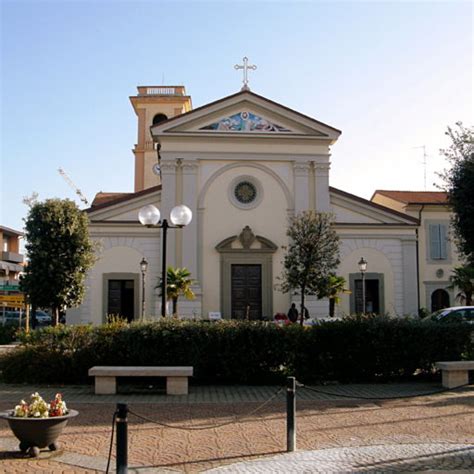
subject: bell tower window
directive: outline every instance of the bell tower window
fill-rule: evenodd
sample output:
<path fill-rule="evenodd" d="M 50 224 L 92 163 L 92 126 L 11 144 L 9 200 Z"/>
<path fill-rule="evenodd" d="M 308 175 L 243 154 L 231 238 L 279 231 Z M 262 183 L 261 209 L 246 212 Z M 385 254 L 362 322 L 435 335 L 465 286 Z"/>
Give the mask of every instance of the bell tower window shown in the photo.
<path fill-rule="evenodd" d="M 158 113 L 153 117 L 152 124 L 155 125 L 160 123 L 168 119 L 168 118 L 165 114 L 161 113 Z"/>

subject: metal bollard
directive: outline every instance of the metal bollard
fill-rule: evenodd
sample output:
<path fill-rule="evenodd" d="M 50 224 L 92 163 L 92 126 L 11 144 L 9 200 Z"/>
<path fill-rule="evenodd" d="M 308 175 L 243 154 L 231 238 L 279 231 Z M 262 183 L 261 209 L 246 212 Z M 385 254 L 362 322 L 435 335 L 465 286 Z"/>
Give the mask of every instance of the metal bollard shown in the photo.
<path fill-rule="evenodd" d="M 292 452 L 296 450 L 296 386 L 296 382 L 295 377 L 288 377 L 287 380 L 287 452 Z"/>
<path fill-rule="evenodd" d="M 116 428 L 116 474 L 128 474 L 128 431 L 127 433 L 128 423 L 127 416 L 128 412 L 128 408 L 127 404 L 119 403 L 117 405 Z"/>

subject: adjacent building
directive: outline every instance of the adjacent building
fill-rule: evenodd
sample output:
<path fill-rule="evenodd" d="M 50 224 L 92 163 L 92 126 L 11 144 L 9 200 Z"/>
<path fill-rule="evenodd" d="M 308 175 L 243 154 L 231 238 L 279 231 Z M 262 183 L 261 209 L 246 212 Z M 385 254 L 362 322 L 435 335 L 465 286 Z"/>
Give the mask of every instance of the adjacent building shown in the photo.
<path fill-rule="evenodd" d="M 23 233 L 0 225 L 1 258 L 0 261 L 0 285 L 15 287 L 19 285 L 19 276 L 23 269 L 23 263 L 24 259 L 22 254 L 20 254 L 20 240 L 23 236 Z"/>
<path fill-rule="evenodd" d="M 455 291 L 449 287 L 452 268 L 461 264 L 450 228 L 451 212 L 447 200 L 447 193 L 432 191 L 404 191 L 376 190 L 372 196 L 371 201 L 404 213 L 418 219 L 420 224 L 417 230 L 418 237 L 417 262 L 418 299 L 420 308 L 425 308 L 429 312 L 455 305 Z"/>

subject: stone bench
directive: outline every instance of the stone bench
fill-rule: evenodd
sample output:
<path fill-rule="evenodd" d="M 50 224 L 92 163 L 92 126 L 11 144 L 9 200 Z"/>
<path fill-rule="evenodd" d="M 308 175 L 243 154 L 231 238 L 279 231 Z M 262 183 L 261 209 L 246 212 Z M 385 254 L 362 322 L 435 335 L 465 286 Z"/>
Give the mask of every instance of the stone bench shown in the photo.
<path fill-rule="evenodd" d="M 96 366 L 89 369 L 88 374 L 95 377 L 95 394 L 116 394 L 116 377 L 166 377 L 166 393 L 170 395 L 183 395 L 188 394 L 188 377 L 193 376 L 193 367 L 189 366 L 179 367 L 160 367 L 154 366 L 146 367 L 128 366 L 130 367 L 112 366 Z"/>
<path fill-rule="evenodd" d="M 442 383 L 443 387 L 452 388 L 458 387 L 469 383 L 469 370 L 474 370 L 474 361 L 444 361 L 440 362 L 436 362 L 435 366 L 442 370 Z"/>

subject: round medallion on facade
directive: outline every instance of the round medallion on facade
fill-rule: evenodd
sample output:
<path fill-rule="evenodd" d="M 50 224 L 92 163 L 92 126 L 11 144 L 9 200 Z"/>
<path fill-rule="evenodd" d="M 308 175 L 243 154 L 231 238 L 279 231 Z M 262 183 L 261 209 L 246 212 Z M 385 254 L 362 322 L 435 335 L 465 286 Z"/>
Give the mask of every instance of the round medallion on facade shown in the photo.
<path fill-rule="evenodd" d="M 263 193 L 261 184 L 254 177 L 248 176 L 240 176 L 232 181 L 229 190 L 229 198 L 234 205 L 242 209 L 251 209 L 257 206 L 261 201 Z"/>

